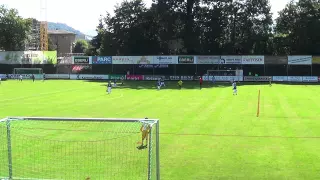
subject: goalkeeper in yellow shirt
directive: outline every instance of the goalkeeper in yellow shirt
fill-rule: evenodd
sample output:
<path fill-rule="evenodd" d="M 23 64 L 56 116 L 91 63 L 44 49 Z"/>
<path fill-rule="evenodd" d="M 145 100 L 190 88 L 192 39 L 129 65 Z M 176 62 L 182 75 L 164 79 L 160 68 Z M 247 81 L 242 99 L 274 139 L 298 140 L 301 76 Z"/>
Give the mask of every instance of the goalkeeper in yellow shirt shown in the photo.
<path fill-rule="evenodd" d="M 141 147 L 147 147 L 148 145 L 148 136 L 151 129 L 151 125 L 150 124 L 146 122 L 141 122 L 143 123 L 140 129 L 140 130 L 142 133 L 142 138 Z M 146 140 L 146 146 L 144 146 L 144 140 Z M 149 118 L 144 118 L 147 119 Z"/>
<path fill-rule="evenodd" d="M 181 90 L 183 82 L 181 81 L 183 80 L 179 80 L 178 83 L 179 89 Z"/>

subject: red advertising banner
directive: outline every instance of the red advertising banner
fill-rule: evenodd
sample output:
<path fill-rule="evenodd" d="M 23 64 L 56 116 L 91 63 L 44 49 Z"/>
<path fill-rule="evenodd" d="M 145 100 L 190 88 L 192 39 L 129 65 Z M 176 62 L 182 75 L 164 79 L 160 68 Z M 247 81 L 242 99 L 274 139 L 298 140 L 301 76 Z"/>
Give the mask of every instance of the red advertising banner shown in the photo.
<path fill-rule="evenodd" d="M 144 80 L 144 76 L 142 75 L 127 75 L 126 78 L 128 80 Z"/>

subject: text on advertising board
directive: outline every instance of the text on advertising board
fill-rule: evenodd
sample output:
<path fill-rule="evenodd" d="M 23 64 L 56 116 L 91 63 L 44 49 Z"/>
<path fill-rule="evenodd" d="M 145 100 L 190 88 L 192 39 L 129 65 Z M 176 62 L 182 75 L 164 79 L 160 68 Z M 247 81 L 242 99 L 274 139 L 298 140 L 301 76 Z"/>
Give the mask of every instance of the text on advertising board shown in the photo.
<path fill-rule="evenodd" d="M 74 63 L 77 64 L 89 64 L 89 57 L 74 57 Z"/>
<path fill-rule="evenodd" d="M 178 62 L 182 64 L 194 64 L 194 57 L 192 56 L 179 56 L 178 58 Z"/>
<path fill-rule="evenodd" d="M 110 56 L 95 56 L 93 57 L 92 58 L 92 63 L 95 64 L 112 64 L 112 57 Z"/>

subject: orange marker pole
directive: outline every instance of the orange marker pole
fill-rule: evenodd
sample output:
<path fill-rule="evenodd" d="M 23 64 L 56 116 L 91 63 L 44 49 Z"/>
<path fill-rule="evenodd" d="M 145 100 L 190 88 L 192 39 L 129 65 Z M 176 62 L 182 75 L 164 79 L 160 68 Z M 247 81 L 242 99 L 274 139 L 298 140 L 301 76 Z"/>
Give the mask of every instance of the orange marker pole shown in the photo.
<path fill-rule="evenodd" d="M 259 88 L 258 96 L 258 100 L 257 113 L 257 117 L 259 117 L 260 111 L 260 90 Z"/>

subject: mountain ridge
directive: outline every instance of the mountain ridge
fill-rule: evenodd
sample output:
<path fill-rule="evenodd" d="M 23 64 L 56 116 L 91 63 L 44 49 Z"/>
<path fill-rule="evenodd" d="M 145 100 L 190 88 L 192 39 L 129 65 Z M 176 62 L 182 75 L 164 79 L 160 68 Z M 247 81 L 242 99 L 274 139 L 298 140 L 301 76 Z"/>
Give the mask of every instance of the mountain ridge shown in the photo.
<path fill-rule="evenodd" d="M 84 34 L 84 33 L 64 23 L 62 23 L 56 22 L 58 23 L 52 22 L 48 22 L 48 30 L 63 30 L 75 33 L 77 38 L 81 39 L 85 39 L 85 37 L 90 36 L 88 37 L 92 37 L 92 36 Z"/>

